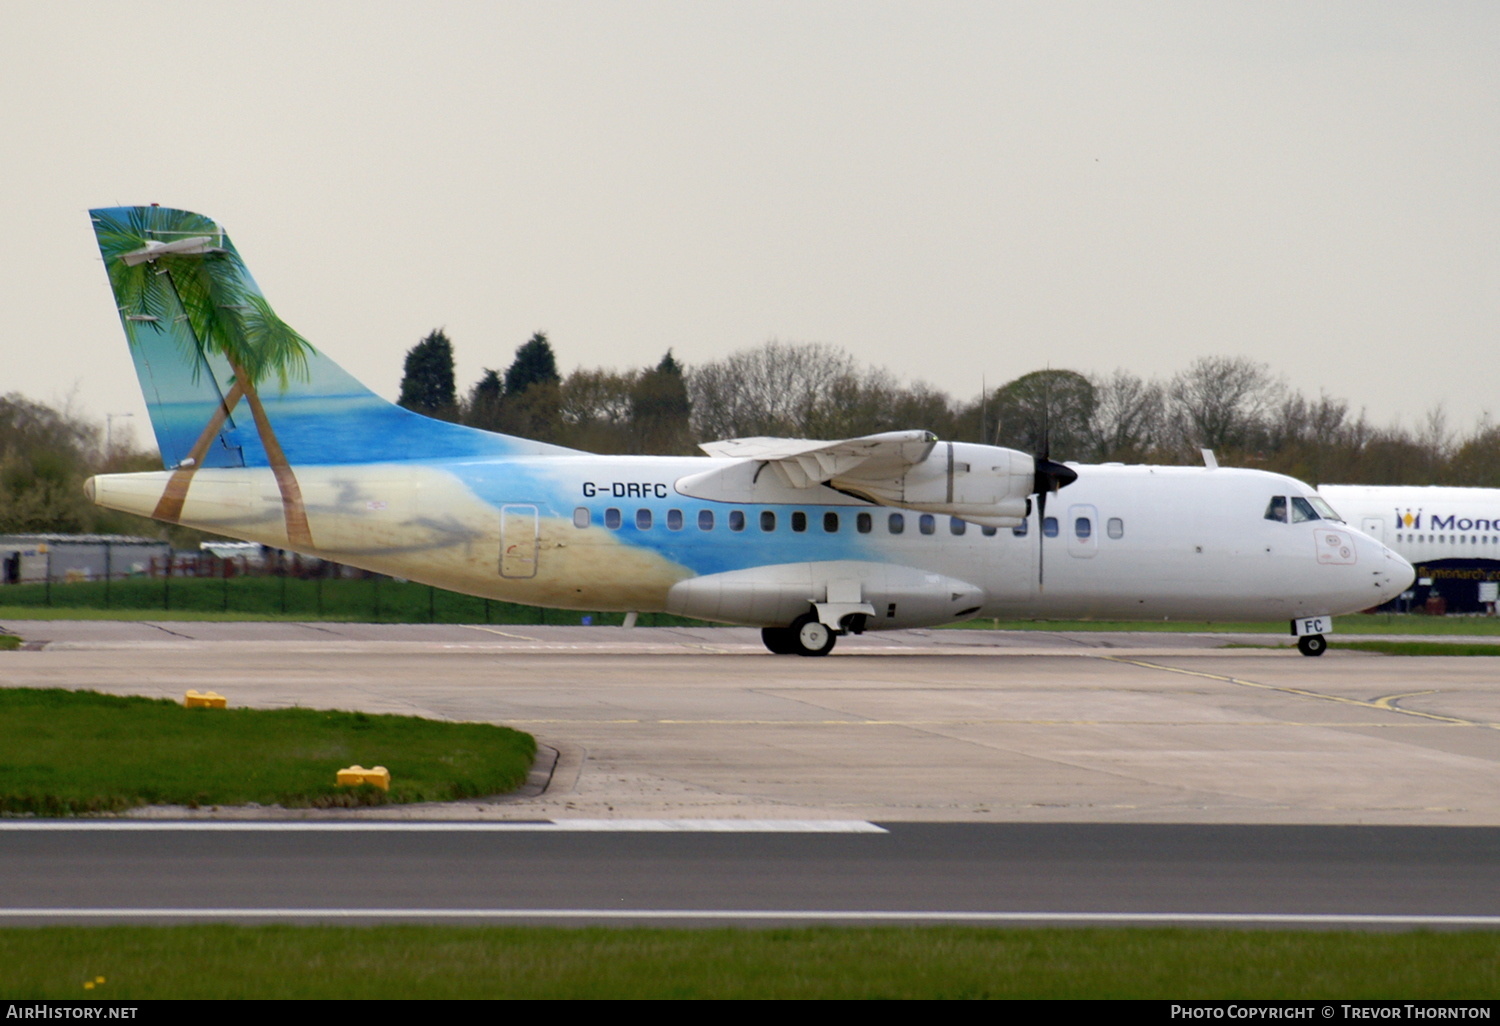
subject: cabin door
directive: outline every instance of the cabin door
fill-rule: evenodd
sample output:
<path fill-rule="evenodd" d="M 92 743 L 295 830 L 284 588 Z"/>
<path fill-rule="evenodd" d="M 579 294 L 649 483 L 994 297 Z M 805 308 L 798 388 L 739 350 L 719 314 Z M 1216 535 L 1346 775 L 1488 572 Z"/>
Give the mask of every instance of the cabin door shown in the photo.
<path fill-rule="evenodd" d="M 1382 517 L 1372 517 L 1368 516 L 1361 519 L 1361 531 L 1373 538 L 1384 543 L 1384 522 Z"/>
<path fill-rule="evenodd" d="M 539 526 L 538 509 L 535 505 L 523 504 L 509 504 L 501 506 L 500 555 L 500 575 L 506 578 L 531 578 L 536 576 Z"/>

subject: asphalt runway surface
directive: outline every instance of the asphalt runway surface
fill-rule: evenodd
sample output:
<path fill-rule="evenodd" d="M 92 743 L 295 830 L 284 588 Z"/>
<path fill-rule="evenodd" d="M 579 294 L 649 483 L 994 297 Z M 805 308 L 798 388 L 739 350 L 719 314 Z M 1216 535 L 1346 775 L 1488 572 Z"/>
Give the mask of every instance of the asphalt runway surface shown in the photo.
<path fill-rule="evenodd" d="M 1003 924 L 1156 924 L 1361 927 L 1500 927 L 1500 830 L 1484 828 L 1300 827 L 1080 824 L 829 824 L 827 833 L 810 824 L 754 824 L 745 832 L 624 821 L 625 830 L 518 828 L 516 824 L 366 824 L 364 829 L 309 823 L 291 831 L 244 823 L 210 831 L 137 823 L 130 829 L 29 830 L 0 827 L 0 923 L 217 920 L 724 923 L 925 921 Z"/>
<path fill-rule="evenodd" d="M 14 621 L 0 627 L 27 640 L 27 651 L 0 654 L 0 686 L 58 686 L 179 698 L 188 687 L 224 692 L 234 705 L 331 707 L 505 723 L 536 733 L 544 751 L 527 790 L 487 802 L 364 810 L 151 809 L 81 830 L 35 830 L 36 821 L 0 820 L 0 915 L 12 921 L 215 918 L 734 922 L 900 919 L 1006 922 L 1162 922 L 1491 927 L 1500 922 L 1500 659 L 1384 657 L 1336 650 L 1316 660 L 1279 647 L 1282 637 L 1049 632 L 909 631 L 847 640 L 827 659 L 770 656 L 751 630 L 719 629 Z"/>

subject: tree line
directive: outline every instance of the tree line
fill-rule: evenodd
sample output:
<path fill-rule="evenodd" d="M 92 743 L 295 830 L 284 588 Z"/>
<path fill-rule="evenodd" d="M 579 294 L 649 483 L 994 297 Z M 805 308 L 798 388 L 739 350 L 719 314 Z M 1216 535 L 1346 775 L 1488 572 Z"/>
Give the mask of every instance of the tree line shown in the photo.
<path fill-rule="evenodd" d="M 519 347 L 505 372 L 488 369 L 462 399 L 455 388 L 452 343 L 437 330 L 408 351 L 400 404 L 432 416 L 599 453 L 690 454 L 704 440 L 756 436 L 838 439 L 885 431 L 925 427 L 946 439 L 1000 445 L 1077 462 L 1199 463 L 1202 448 L 1212 449 L 1221 464 L 1279 471 L 1312 483 L 1429 484 L 1500 487 L 1500 428 L 1484 420 L 1466 435 L 1452 429 L 1440 407 L 1429 411 L 1420 426 L 1381 425 L 1326 392 L 1313 399 L 1292 388 L 1265 364 L 1242 357 L 1203 356 L 1167 379 L 1145 379 L 1127 370 L 1088 375 L 1065 369 L 1034 370 L 960 400 L 924 382 L 904 383 L 886 370 L 864 365 L 844 349 L 824 344 L 771 342 L 687 369 L 668 351 L 656 366 L 623 371 L 583 367 L 562 377 L 549 339 L 540 331 Z"/>
<path fill-rule="evenodd" d="M 456 386 L 452 342 L 436 330 L 408 350 L 399 403 L 426 415 L 599 453 L 691 455 L 701 441 L 760 435 L 836 439 L 892 430 L 927 428 L 945 439 L 996 444 L 1080 462 L 1199 463 L 1201 448 L 1213 449 L 1220 464 L 1280 471 L 1310 483 L 1425 484 L 1500 487 L 1500 428 L 1484 420 L 1467 433 L 1453 429 L 1439 407 L 1414 427 L 1382 426 L 1326 393 L 1311 398 L 1291 388 L 1265 364 L 1239 357 L 1202 357 L 1166 379 L 1146 379 L 1125 370 L 1092 376 L 1065 369 L 1034 370 L 960 400 L 923 382 L 907 383 L 833 345 L 771 342 L 688 368 L 669 351 L 653 366 L 624 370 L 579 368 L 563 376 L 547 334 L 539 331 L 519 347 L 505 370 L 488 369 L 461 396 Z M 105 446 L 103 427 L 69 408 L 44 404 L 14 393 L 0 397 L 0 533 L 124 533 L 163 537 L 168 528 L 149 520 L 103 509 L 86 501 L 81 484 L 90 474 L 161 469 L 156 453 L 119 443 Z M 174 527 L 173 542 L 191 544 L 204 535 Z"/>

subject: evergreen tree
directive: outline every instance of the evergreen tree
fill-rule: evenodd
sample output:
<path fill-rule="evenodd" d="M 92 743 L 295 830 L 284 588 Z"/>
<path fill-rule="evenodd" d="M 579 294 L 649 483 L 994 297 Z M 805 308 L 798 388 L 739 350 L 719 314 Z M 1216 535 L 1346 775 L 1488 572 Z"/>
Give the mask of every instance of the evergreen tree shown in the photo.
<path fill-rule="evenodd" d="M 470 391 L 463 421 L 467 425 L 493 431 L 503 430 L 503 385 L 498 372 L 487 367 L 484 374 Z"/>
<path fill-rule="evenodd" d="M 691 451 L 689 423 L 692 407 L 682 369 L 669 349 L 657 366 L 639 375 L 631 391 L 630 409 L 635 451 L 656 454 L 673 454 Z"/>
<path fill-rule="evenodd" d="M 403 407 L 428 416 L 448 420 L 456 420 L 458 413 L 452 344 L 442 330 L 438 329 L 432 332 L 409 350 L 406 356 L 399 403 Z"/>
<path fill-rule="evenodd" d="M 514 360 L 504 374 L 504 392 L 500 405 L 500 413 L 494 430 L 542 441 L 554 441 L 559 428 L 560 382 L 554 354 L 544 332 L 538 332 L 517 349 Z"/>
<path fill-rule="evenodd" d="M 505 396 L 516 398 L 533 386 L 545 383 L 556 385 L 560 383 L 555 356 L 544 332 L 536 332 L 529 340 L 517 349 L 514 360 L 505 373 Z"/>

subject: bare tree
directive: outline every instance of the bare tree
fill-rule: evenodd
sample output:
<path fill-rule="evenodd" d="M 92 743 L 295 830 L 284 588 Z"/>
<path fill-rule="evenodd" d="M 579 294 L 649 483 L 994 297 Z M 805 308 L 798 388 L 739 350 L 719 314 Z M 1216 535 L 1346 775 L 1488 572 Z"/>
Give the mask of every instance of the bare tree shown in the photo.
<path fill-rule="evenodd" d="M 1209 356 L 1200 358 L 1173 378 L 1167 389 L 1170 417 L 1181 456 L 1201 447 L 1222 450 L 1248 450 L 1255 446 L 1270 414 L 1284 393 L 1285 386 L 1272 376 L 1267 366 L 1242 357 Z"/>
<path fill-rule="evenodd" d="M 1163 387 L 1157 382 L 1147 382 L 1123 369 L 1117 369 L 1110 376 L 1092 378 L 1095 403 L 1089 434 L 1093 460 L 1146 461 L 1162 435 L 1165 415 L 1165 395 Z"/>
<path fill-rule="evenodd" d="M 689 394 L 692 404 L 692 423 L 697 438 L 710 439 L 757 436 L 788 436 L 817 437 L 809 429 L 832 403 L 839 383 L 858 376 L 855 359 L 841 348 L 819 343 L 793 344 L 771 341 L 756 349 L 744 350 L 695 369 L 688 375 Z"/>

